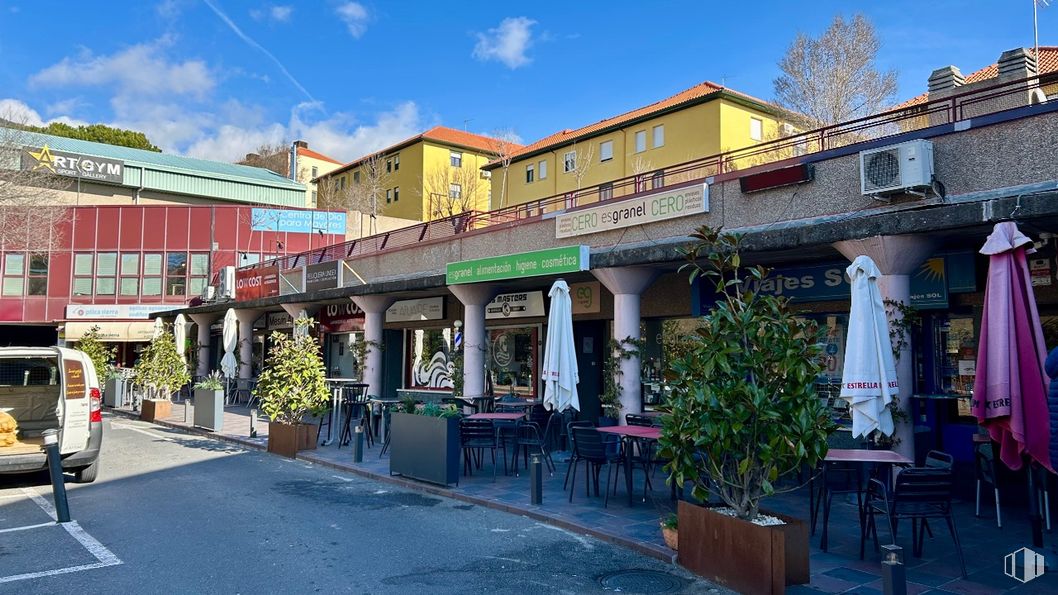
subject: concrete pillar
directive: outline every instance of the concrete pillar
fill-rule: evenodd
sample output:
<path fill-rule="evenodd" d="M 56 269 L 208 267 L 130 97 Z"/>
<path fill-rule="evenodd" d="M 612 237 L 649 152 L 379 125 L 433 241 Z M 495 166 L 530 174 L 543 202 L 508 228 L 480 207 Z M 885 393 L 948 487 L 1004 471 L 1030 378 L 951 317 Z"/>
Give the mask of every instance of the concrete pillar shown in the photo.
<path fill-rule="evenodd" d="M 251 378 L 253 370 L 252 365 L 253 330 L 253 323 L 260 317 L 261 311 L 254 309 L 238 309 L 235 311 L 238 322 L 239 338 L 238 347 L 238 358 L 240 362 L 239 369 L 239 378 L 244 379 Z"/>
<path fill-rule="evenodd" d="M 395 298 L 383 295 L 353 296 L 352 301 L 365 313 L 364 332 L 364 339 L 369 343 L 365 353 L 365 360 L 362 364 L 363 374 L 362 381 L 369 385 L 368 396 L 382 396 L 383 378 L 383 361 L 382 352 L 378 349 L 371 346 L 375 344 L 382 345 L 386 310 L 393 304 Z"/>
<path fill-rule="evenodd" d="M 198 376 L 206 376 L 211 372 L 210 349 L 210 327 L 219 317 L 219 315 L 210 313 L 208 314 L 190 314 L 189 317 L 195 324 L 197 328 L 197 337 L 196 341 L 198 349 L 197 366 L 195 373 Z"/>
<path fill-rule="evenodd" d="M 593 274 L 614 296 L 614 339 L 620 342 L 628 339 L 639 340 L 641 336 L 640 330 L 641 316 L 640 309 L 642 292 L 646 290 L 658 276 L 658 271 L 644 267 L 616 267 L 591 270 Z M 618 423 L 624 424 L 624 414 L 637 414 L 642 412 L 641 381 L 641 364 L 639 355 L 620 360 L 618 376 L 615 380 L 622 389 L 621 396 L 622 412 Z"/>
<path fill-rule="evenodd" d="M 320 304 L 304 303 L 285 303 L 281 305 L 285 312 L 296 322 L 299 318 L 304 317 L 309 318 L 313 317 L 320 307 Z M 309 328 L 300 329 L 295 323 L 294 330 L 294 335 L 309 333 Z"/>
<path fill-rule="evenodd" d="M 485 307 L 500 291 L 495 285 L 485 284 L 449 285 L 449 290 L 457 297 L 464 306 L 463 333 L 464 373 L 463 395 L 470 397 L 483 395 L 485 391 L 485 373 L 487 346 L 487 338 L 485 326 Z"/>
<path fill-rule="evenodd" d="M 834 247 L 851 261 L 861 255 L 867 255 L 874 260 L 882 275 L 877 282 L 882 299 L 910 305 L 910 277 L 921 264 L 935 253 L 937 242 L 934 238 L 921 235 L 902 236 L 878 236 L 857 240 L 847 240 L 834 243 Z M 909 337 L 905 337 L 904 346 L 895 364 L 899 386 L 898 392 L 899 406 L 910 421 L 896 423 L 894 437 L 897 441 L 894 450 L 914 459 L 914 439 L 911 395 L 913 394 L 914 372 Z"/>

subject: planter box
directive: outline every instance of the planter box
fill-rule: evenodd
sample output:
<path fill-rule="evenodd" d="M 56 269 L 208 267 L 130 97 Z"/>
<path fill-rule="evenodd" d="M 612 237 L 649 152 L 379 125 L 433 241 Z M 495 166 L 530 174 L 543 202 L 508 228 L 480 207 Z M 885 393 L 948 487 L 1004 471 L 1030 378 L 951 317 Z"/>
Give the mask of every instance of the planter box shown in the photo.
<path fill-rule="evenodd" d="M 141 404 L 141 411 L 140 418 L 145 421 L 152 422 L 168 418 L 172 412 L 172 403 L 167 399 L 144 399 Z"/>
<path fill-rule="evenodd" d="M 300 450 L 311 450 L 316 448 L 315 440 L 317 425 L 301 423 L 293 425 L 276 422 L 271 422 L 269 426 L 267 451 L 290 458 L 296 458 L 296 453 Z"/>
<path fill-rule="evenodd" d="M 106 381 L 103 396 L 103 404 L 108 407 L 115 408 L 119 407 L 123 404 L 124 398 L 124 392 L 125 382 L 119 378 L 111 378 Z"/>
<path fill-rule="evenodd" d="M 459 418 L 441 418 L 396 412 L 392 414 L 390 422 L 390 473 L 441 485 L 458 484 L 460 464 Z"/>
<path fill-rule="evenodd" d="M 217 432 L 222 431 L 224 419 L 224 394 L 222 390 L 194 389 L 194 425 Z"/>
<path fill-rule="evenodd" d="M 786 585 L 804 584 L 809 582 L 809 547 L 807 526 L 801 520 L 775 513 L 764 513 L 783 519 L 787 524 L 778 526 L 759 526 L 743 520 L 713 512 L 708 508 L 681 501 L 678 506 L 678 525 L 681 538 L 677 561 L 691 571 L 726 587 L 745 593 L 784 593 Z"/>

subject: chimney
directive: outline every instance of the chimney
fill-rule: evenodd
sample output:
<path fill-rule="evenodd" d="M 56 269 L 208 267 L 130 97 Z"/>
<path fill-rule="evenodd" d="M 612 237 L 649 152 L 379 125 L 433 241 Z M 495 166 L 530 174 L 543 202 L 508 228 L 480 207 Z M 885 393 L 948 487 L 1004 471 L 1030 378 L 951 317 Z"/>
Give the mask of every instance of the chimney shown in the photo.
<path fill-rule="evenodd" d="M 951 65 L 933 71 L 928 80 L 928 91 L 931 97 L 936 93 L 942 91 L 951 90 L 961 86 L 966 82 L 958 67 Z"/>
<path fill-rule="evenodd" d="M 998 61 L 998 79 L 1014 80 L 1025 79 L 1038 74 L 1037 61 L 1033 50 L 1028 48 L 1017 48 L 1003 52 Z"/>
<path fill-rule="evenodd" d="M 307 141 L 301 140 L 296 140 L 295 142 L 294 140 L 294 145 L 298 148 L 302 148 L 307 149 L 309 146 Z"/>

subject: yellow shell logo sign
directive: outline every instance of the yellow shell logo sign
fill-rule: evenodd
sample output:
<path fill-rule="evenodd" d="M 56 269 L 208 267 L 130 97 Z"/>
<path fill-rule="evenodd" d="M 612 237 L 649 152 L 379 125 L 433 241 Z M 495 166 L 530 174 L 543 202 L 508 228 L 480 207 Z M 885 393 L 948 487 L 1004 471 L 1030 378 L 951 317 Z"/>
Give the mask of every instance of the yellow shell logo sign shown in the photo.
<path fill-rule="evenodd" d="M 37 152 L 27 150 L 27 153 L 35 159 L 37 163 L 33 166 L 32 171 L 44 169 L 52 173 L 56 173 L 54 165 L 54 159 L 47 144 L 46 144 Z"/>

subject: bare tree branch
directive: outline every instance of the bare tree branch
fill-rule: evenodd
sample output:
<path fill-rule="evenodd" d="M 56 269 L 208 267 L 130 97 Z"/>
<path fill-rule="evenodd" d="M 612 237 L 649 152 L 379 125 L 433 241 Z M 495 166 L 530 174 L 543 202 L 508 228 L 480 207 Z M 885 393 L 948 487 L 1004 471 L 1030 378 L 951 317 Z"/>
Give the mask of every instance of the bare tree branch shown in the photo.
<path fill-rule="evenodd" d="M 377 233 L 376 220 L 381 211 L 380 206 L 391 177 L 386 166 L 386 156 L 379 152 L 366 158 L 345 178 L 335 175 L 320 179 L 317 185 L 317 205 L 319 209 L 366 213 L 370 218 L 369 235 Z"/>
<path fill-rule="evenodd" d="M 281 143 L 274 144 L 266 143 L 258 147 L 251 153 L 247 154 L 245 158 L 237 162 L 238 164 L 264 168 L 272 171 L 282 176 L 289 176 L 290 150 L 290 143 Z"/>
<path fill-rule="evenodd" d="M 501 183 L 499 201 L 499 208 L 506 206 L 506 197 L 508 181 L 508 174 L 514 152 L 522 147 L 517 141 L 518 137 L 511 128 L 502 128 L 489 133 L 489 150 L 494 153 L 501 167 Z"/>
<path fill-rule="evenodd" d="M 423 200 L 429 205 L 429 216 L 431 220 L 449 217 L 467 211 L 474 210 L 477 202 L 483 192 L 487 192 L 486 184 L 482 179 L 479 170 L 470 166 L 465 160 L 461 167 L 452 167 L 447 164 L 438 165 L 426 172 L 422 185 Z"/>

